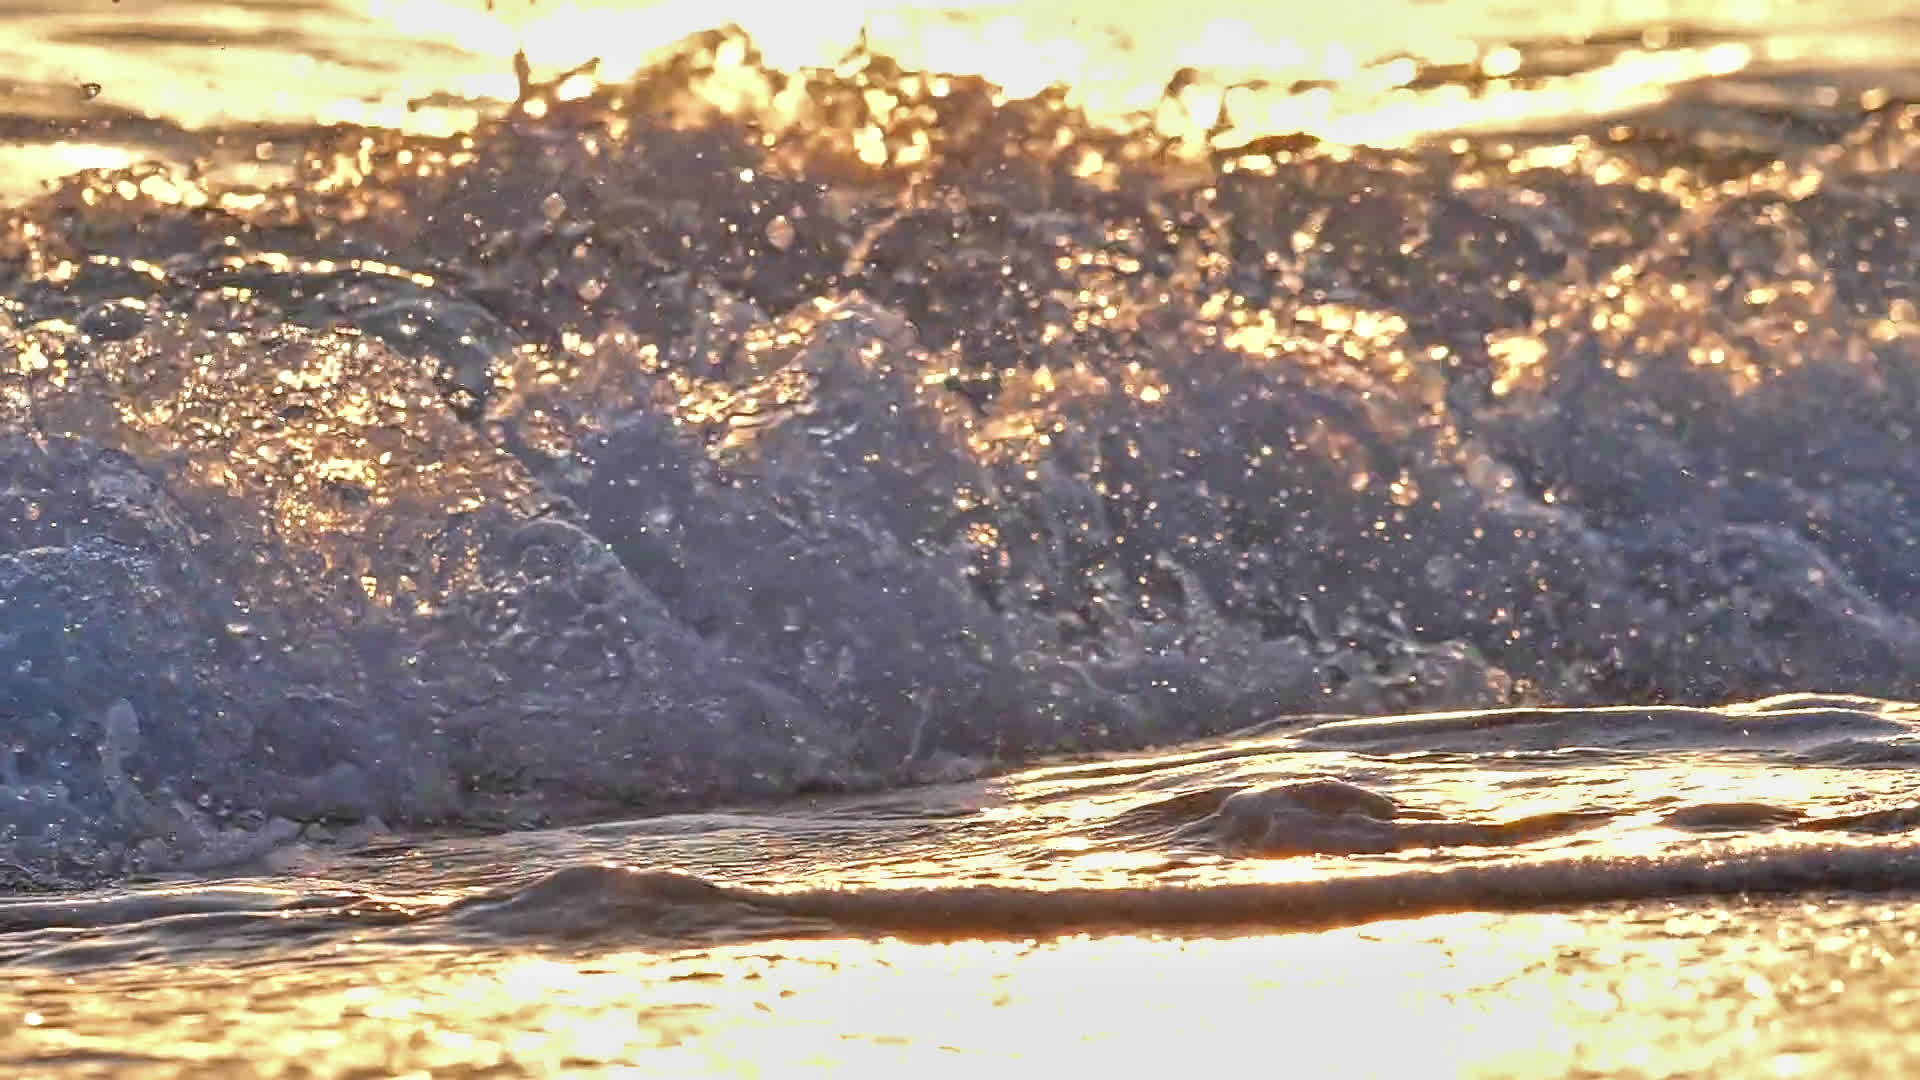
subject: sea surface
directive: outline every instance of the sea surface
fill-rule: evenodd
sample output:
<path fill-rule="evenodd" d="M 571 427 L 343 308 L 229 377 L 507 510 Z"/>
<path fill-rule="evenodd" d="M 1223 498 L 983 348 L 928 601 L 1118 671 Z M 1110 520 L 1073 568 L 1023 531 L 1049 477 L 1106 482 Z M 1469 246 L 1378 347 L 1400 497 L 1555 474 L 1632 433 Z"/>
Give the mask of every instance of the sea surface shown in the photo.
<path fill-rule="evenodd" d="M 1635 0 L 1557 8 L 1477 0 L 972 6 L 427 0 L 0 0 L 0 1073 L 23 1076 L 947 1076 L 1260 1072 L 1304 1076 L 1906 1076 L 1920 1069 L 1920 844 L 1920 5 Z"/>

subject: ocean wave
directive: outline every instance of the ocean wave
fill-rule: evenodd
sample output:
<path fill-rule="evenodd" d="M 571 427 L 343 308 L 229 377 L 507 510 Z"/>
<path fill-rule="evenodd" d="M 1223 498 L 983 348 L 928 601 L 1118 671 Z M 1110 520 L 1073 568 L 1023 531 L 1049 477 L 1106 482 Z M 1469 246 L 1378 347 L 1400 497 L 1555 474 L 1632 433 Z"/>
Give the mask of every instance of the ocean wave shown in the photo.
<path fill-rule="evenodd" d="M 835 69 L 776 70 L 737 32 L 711 32 L 623 82 L 576 93 L 528 79 L 504 115 L 458 137 L 315 129 L 291 181 L 257 188 L 155 168 L 79 176 L 7 214 L 0 232 L 0 470 L 0 722 L 7 734 L 0 850 L 34 880 L 66 881 L 251 858 L 309 823 L 346 819 L 503 827 L 978 775 L 1024 759 L 1221 735 L 1286 714 L 1466 713 L 1319 725 L 1303 741 L 1355 754 L 1787 747 L 1808 761 L 1901 761 L 1906 707 L 1877 701 L 1679 709 L 1817 687 L 1891 699 L 1919 695 L 1913 413 L 1912 110 L 1889 99 L 1763 154 L 1637 122 L 1395 151 L 1286 139 L 1201 152 L 1162 131 L 1097 124 L 1057 93 L 1012 98 L 981 78 L 917 73 L 870 52 Z M 1633 706 L 1571 717 L 1531 705 Z"/>

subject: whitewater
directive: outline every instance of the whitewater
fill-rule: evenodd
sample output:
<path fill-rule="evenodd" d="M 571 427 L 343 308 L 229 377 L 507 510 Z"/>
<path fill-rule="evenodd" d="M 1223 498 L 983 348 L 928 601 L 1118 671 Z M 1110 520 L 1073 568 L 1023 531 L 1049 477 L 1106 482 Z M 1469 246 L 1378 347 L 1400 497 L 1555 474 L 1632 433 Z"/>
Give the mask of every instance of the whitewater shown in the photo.
<path fill-rule="evenodd" d="M 1913 19 L 1897 5 L 1628 5 L 1587 16 L 1385 1 L 1306 16 L 1226 3 L 1183 9 L 825 7 L 816 18 L 660 4 L 5 4 L 0 11 L 0 409 L 0 1066 L 17 1075 L 782 1075 L 1218 1068 L 1253 1059 L 1302 1075 L 1905 1075 L 1920 1058 L 1906 1032 L 1920 818 L 1920 291 Z"/>

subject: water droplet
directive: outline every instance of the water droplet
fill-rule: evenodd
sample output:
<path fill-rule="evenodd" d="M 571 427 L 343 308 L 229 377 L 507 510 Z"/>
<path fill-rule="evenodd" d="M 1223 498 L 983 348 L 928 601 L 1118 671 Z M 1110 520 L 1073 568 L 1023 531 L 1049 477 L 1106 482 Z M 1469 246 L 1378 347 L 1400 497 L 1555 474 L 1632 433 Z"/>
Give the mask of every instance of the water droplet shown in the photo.
<path fill-rule="evenodd" d="M 766 238 L 773 247 L 783 252 L 790 249 L 796 239 L 796 231 L 790 219 L 783 214 L 770 220 L 765 229 Z"/>

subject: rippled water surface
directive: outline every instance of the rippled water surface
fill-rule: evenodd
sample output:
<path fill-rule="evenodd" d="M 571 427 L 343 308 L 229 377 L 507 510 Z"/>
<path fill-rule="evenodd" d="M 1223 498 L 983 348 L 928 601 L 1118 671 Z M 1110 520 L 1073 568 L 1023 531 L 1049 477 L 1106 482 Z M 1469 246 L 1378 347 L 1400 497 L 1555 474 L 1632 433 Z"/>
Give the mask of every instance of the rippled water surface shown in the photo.
<path fill-rule="evenodd" d="M 0 4 L 0 907 L 0 1064 L 29 1075 L 754 1074 L 1187 1069 L 1255 1059 L 1309 1075 L 1906 1075 L 1916 1058 L 1903 1007 L 1920 869 L 1920 493 L 1916 15 L 1899 4 L 1627 3 L 1562 15 L 1477 2 L 919 7 L 432 2 Z"/>

